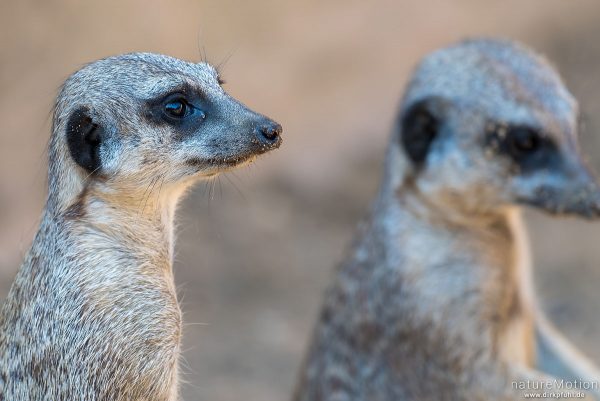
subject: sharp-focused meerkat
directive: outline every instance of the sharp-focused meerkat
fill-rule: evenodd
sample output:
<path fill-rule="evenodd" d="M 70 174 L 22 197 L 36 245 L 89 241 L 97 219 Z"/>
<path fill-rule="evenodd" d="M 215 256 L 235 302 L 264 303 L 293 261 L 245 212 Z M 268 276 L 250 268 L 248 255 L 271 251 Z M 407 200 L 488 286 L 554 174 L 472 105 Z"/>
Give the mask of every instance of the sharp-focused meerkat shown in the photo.
<path fill-rule="evenodd" d="M 595 381 L 600 378 L 595 368 L 547 324 L 533 298 L 526 236 L 519 213 L 520 205 L 530 205 L 553 214 L 568 214 L 592 217 L 600 215 L 600 190 L 581 157 L 576 137 L 578 105 L 557 74 L 543 58 L 512 42 L 482 39 L 463 42 L 427 55 L 416 69 L 404 96 L 397 126 L 388 148 L 383 182 L 368 219 L 362 224 L 350 256 L 337 273 L 336 280 L 329 290 L 295 396 L 295 401 L 346 400 L 436 400 L 522 400 L 520 390 L 539 392 L 539 381 L 554 378 Z"/>
<path fill-rule="evenodd" d="M 280 145 L 281 127 L 273 121 L 248 109 L 224 92 L 217 71 L 206 63 L 192 63 L 161 55 L 137 53 L 108 58 L 89 64 L 68 78 L 58 95 L 49 147 L 49 191 L 39 230 L 0 312 L 0 400 L 12 401 L 29 400 L 176 400 L 181 330 L 181 315 L 176 296 L 172 270 L 173 248 L 173 222 L 176 205 L 183 192 L 195 181 L 239 166 Z"/>

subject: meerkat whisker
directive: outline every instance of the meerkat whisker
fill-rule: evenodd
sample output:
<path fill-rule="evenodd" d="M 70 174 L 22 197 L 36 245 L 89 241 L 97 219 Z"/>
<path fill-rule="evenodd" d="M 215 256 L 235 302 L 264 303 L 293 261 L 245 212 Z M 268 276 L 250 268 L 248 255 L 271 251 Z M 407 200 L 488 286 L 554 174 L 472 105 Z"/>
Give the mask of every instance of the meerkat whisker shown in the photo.
<path fill-rule="evenodd" d="M 247 200 L 242 192 L 231 178 L 230 179 L 229 172 L 225 173 L 223 173 L 224 178 L 230 183 L 239 195 L 245 202 Z"/>

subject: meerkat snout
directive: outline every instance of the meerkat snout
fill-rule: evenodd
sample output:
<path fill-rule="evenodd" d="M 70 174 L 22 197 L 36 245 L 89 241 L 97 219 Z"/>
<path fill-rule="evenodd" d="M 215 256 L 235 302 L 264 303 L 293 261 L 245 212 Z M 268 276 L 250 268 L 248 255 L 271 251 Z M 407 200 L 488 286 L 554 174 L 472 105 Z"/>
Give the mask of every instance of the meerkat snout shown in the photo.
<path fill-rule="evenodd" d="M 511 204 L 526 204 L 554 213 L 576 214 L 592 218 L 600 214 L 600 188 L 587 167 L 578 149 L 577 134 L 578 105 L 554 69 L 542 58 L 517 45 L 499 41 L 476 40 L 437 51 L 425 58 L 416 70 L 403 102 L 398 124 L 398 145 L 408 162 L 407 174 L 418 189 L 439 205 L 466 212 L 490 212 Z"/>

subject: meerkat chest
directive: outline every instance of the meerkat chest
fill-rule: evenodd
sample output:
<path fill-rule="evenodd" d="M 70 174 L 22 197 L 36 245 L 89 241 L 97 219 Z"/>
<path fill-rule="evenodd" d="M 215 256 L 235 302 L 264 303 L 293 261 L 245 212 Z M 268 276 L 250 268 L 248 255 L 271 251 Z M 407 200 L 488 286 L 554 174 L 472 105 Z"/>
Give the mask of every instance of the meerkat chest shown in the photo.
<path fill-rule="evenodd" d="M 30 274 L 31 269 L 26 268 L 19 275 L 15 285 L 14 298 L 10 304 L 14 311 L 5 312 L 11 325 L 3 327 L 3 334 L 8 342 L 0 345 L 0 374 L 5 362 L 19 379 L 0 386 L 0 392 L 5 391 L 6 399 L 25 400 L 15 395 L 28 388 L 27 399 L 35 400 L 51 398 L 57 400 L 83 399 L 90 400 L 169 400 L 177 387 L 177 364 L 180 342 L 181 316 L 173 290 L 162 280 L 150 277 L 136 278 L 127 274 L 116 275 L 109 266 L 85 264 L 77 265 L 52 261 L 52 266 L 44 266 L 51 261 L 39 260 L 36 274 Z M 22 351 L 3 361 L 3 345 Z M 52 384 L 54 393 L 46 394 L 48 384 Z M 44 291 L 38 289 L 43 285 Z"/>
<path fill-rule="evenodd" d="M 177 300 L 168 252 L 138 247 L 111 244 L 99 245 L 95 241 L 96 250 L 78 252 L 80 267 L 74 279 L 79 294 L 81 317 L 76 341 L 87 344 L 85 350 L 79 357 L 87 360 L 83 363 L 95 381 L 98 377 L 97 366 L 103 367 L 108 389 L 117 394 L 148 394 L 149 399 L 166 399 L 176 385 L 177 365 L 181 336 L 181 312 Z"/>
<path fill-rule="evenodd" d="M 87 293 L 84 308 L 89 315 L 85 323 L 88 347 L 82 357 L 91 359 L 86 363 L 95 380 L 94 366 L 100 361 L 110 382 L 108 386 L 116 394 L 145 394 L 152 395 L 151 399 L 168 399 L 167 395 L 176 387 L 177 363 L 180 350 L 181 328 L 181 313 L 175 295 L 168 284 L 148 278 L 142 279 L 131 279 L 123 278 L 122 282 L 106 282 L 110 288 L 103 292 Z"/>
<path fill-rule="evenodd" d="M 470 236 L 465 239 L 455 235 L 446 239 L 436 246 L 436 253 L 426 253 L 410 254 L 408 260 L 402 267 L 403 275 L 411 281 L 411 286 L 407 291 L 414 303 L 412 313 L 433 324 L 445 333 L 455 336 L 471 344 L 473 349 L 495 348 L 512 360 L 525 361 L 529 359 L 530 337 L 528 310 L 521 271 L 523 267 L 519 262 L 511 237 L 494 232 L 474 238 Z M 490 334 L 482 337 L 482 327 L 484 332 Z"/>

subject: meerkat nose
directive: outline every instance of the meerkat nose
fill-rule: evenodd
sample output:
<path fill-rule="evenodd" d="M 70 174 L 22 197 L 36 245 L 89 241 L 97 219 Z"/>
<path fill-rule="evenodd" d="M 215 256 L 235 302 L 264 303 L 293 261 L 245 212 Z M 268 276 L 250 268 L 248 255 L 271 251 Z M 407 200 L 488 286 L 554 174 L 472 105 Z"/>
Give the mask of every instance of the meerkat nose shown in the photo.
<path fill-rule="evenodd" d="M 600 189 L 596 185 L 591 189 L 592 193 L 590 201 L 588 205 L 586 216 L 589 218 L 596 218 L 600 217 Z"/>
<path fill-rule="evenodd" d="M 253 132 L 255 136 L 261 143 L 270 147 L 275 147 L 279 145 L 281 141 L 281 137 L 282 129 L 281 125 L 269 119 L 265 119 L 254 128 Z"/>
<path fill-rule="evenodd" d="M 577 166 L 575 178 L 570 182 L 571 188 L 567 188 L 570 196 L 569 203 L 573 203 L 577 212 L 581 215 L 587 218 L 596 218 L 600 217 L 600 187 L 596 178 L 583 163 Z"/>

